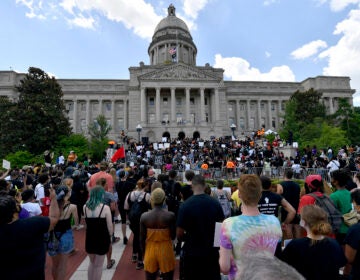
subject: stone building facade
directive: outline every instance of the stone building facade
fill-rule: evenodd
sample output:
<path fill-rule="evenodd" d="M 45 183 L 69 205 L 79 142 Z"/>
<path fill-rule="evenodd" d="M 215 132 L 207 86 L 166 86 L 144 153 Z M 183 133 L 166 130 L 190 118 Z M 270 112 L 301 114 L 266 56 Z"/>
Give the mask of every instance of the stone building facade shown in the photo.
<path fill-rule="evenodd" d="M 230 124 L 236 124 L 236 135 L 247 134 L 263 126 L 267 129 L 278 130 L 281 124 L 286 102 L 296 90 L 304 91 L 313 88 L 323 94 L 323 101 L 329 113 L 334 113 L 338 105 L 337 98 L 347 98 L 350 104 L 355 90 L 351 89 L 349 77 L 318 76 L 298 82 L 223 81 L 223 69 L 210 67 L 209 63 L 203 66 L 196 66 L 197 49 L 186 23 L 176 16 L 174 7 L 170 5 L 168 9 L 168 16 L 161 20 L 157 26 L 148 49 L 150 64 L 146 65 L 142 62 L 137 66 L 129 68 L 130 78 L 125 80 L 65 79 L 57 79 L 63 90 L 66 110 L 74 132 L 87 134 L 87 126 L 102 113 L 112 127 L 109 137 L 119 142 L 121 130 L 134 139 L 139 136 L 136 126 L 141 125 L 141 138 L 148 141 L 158 141 L 163 137 L 177 138 L 188 137 L 208 139 L 212 136 L 217 137 L 231 135 Z M 26 74 L 11 71 L 0 71 L 0 95 L 7 96 L 15 101 L 19 94 L 13 89 Z M 176 48 L 176 58 L 172 57 L 170 50 Z"/>

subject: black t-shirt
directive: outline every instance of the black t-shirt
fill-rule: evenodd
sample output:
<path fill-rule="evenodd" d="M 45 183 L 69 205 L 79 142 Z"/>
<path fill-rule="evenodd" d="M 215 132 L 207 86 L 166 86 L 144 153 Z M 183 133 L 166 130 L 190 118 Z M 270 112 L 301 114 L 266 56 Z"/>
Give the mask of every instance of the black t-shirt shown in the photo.
<path fill-rule="evenodd" d="M 351 274 L 353 278 L 351 279 L 360 279 L 360 223 L 357 223 L 349 228 L 344 243 L 348 245 L 357 251 L 354 262 L 353 261 Z"/>
<path fill-rule="evenodd" d="M 118 195 L 119 202 L 119 206 L 120 205 L 123 207 L 126 197 L 127 196 L 129 192 L 133 191 L 135 186 L 134 185 L 133 183 L 128 181 L 123 181 L 121 180 L 116 183 L 116 191 Z"/>
<path fill-rule="evenodd" d="M 311 239 L 304 237 L 306 238 L 295 239 L 290 242 L 285 248 L 281 256 L 281 259 L 292 266 L 308 280 L 327 280 L 338 279 L 339 269 L 347 263 L 347 260 L 341 247 L 337 242 L 337 241 L 331 238 L 325 238 L 311 246 Z"/>
<path fill-rule="evenodd" d="M 186 200 L 193 195 L 192 186 L 187 184 L 185 186 L 181 187 L 181 193 L 184 201 Z"/>
<path fill-rule="evenodd" d="M 263 191 L 260 199 L 258 205 L 259 211 L 264 214 L 278 216 L 278 211 L 282 201 L 283 197 L 278 194 L 274 193 L 270 191 Z"/>
<path fill-rule="evenodd" d="M 294 208 L 297 214 L 300 198 L 300 188 L 299 184 L 293 181 L 284 181 L 280 183 L 283 187 L 283 191 L 282 195 Z M 281 213 L 282 221 L 284 221 L 287 215 L 287 211 L 285 211 L 282 207 L 281 209 Z"/>
<path fill-rule="evenodd" d="M 208 256 L 219 250 L 213 247 L 215 227 L 215 223 L 223 221 L 224 217 L 222 208 L 219 202 L 215 199 L 206 194 L 201 194 L 199 195 L 194 195 L 190 197 L 180 206 L 177 221 L 177 226 L 185 230 L 185 235 L 184 254 L 188 256 Z"/>
<path fill-rule="evenodd" d="M 2 225 L 0 227 L 0 267 L 1 279 L 44 279 L 45 259 L 44 232 L 45 234 L 48 230 L 50 225 L 50 219 L 47 217 L 32 217 L 30 218 L 18 220 L 10 224 Z"/>

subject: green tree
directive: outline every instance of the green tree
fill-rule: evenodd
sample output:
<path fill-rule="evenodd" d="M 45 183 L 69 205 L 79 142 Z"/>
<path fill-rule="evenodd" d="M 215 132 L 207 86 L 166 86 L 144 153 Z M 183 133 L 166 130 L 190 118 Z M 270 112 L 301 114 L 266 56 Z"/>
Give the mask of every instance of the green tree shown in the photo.
<path fill-rule="evenodd" d="M 15 152 L 22 149 L 28 150 L 31 154 L 42 154 L 44 150 L 51 149 L 61 136 L 67 136 L 71 134 L 71 130 L 69 121 L 65 114 L 65 107 L 62 99 L 63 95 L 61 87 L 54 77 L 50 77 L 42 70 L 38 68 L 30 67 L 27 74 L 20 82 L 16 89 L 19 93 L 19 99 L 13 105 L 8 113 L 8 124 L 11 129 L 7 130 L 8 135 L 3 144 L 7 148 L 6 153 Z M 6 132 L 1 129 L 1 134 Z"/>
<path fill-rule="evenodd" d="M 90 153 L 89 146 L 89 142 L 87 138 L 84 135 L 80 134 L 73 134 L 67 137 L 64 137 L 66 136 L 60 138 L 55 147 L 54 146 L 55 157 L 59 156 L 60 152 L 62 152 L 66 159 L 66 157 L 72 149 L 79 157 L 80 162 L 82 160 L 81 156 L 85 154 L 86 155 Z"/>
<path fill-rule="evenodd" d="M 1 96 L 0 99 L 0 154 L 0 158 L 4 158 L 10 151 L 12 151 L 14 146 L 17 146 L 13 138 L 15 121 L 13 118 L 16 114 L 16 104 L 12 102 L 6 96 Z"/>
<path fill-rule="evenodd" d="M 286 103 L 284 119 L 284 125 L 280 132 L 281 138 L 282 136 L 285 140 L 290 131 L 293 133 L 293 140 L 300 143 L 307 140 L 311 135 L 305 136 L 310 132 L 306 128 L 309 124 L 322 123 L 326 116 L 326 109 L 324 105 L 320 101 L 323 93 L 317 92 L 312 88 L 307 91 L 303 92 L 297 91 L 292 95 L 287 103 Z"/>
<path fill-rule="evenodd" d="M 40 161 L 40 158 L 35 156 L 27 151 L 16 151 L 18 152 L 8 154 L 6 157 L 6 161 L 7 159 L 11 164 L 11 168 L 21 168 L 25 165 L 28 165 L 33 163 L 44 162 L 44 161 L 43 157 Z"/>
<path fill-rule="evenodd" d="M 104 157 L 105 151 L 108 145 L 108 140 L 107 136 L 111 129 L 111 125 L 109 125 L 104 115 L 99 115 L 96 119 L 88 128 L 90 137 L 91 137 L 90 142 L 91 156 L 93 161 L 97 162 L 102 161 Z"/>

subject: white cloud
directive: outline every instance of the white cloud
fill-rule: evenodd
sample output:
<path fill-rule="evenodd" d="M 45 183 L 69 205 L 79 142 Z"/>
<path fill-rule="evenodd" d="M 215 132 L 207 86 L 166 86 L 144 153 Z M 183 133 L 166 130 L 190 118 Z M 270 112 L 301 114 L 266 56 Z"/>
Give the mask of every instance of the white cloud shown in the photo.
<path fill-rule="evenodd" d="M 314 55 L 318 53 L 320 49 L 327 48 L 327 43 L 324 41 L 320 40 L 316 40 L 306 44 L 299 48 L 295 50 L 291 53 L 291 55 L 293 58 L 294 59 L 305 59 Z"/>
<path fill-rule="evenodd" d="M 185 13 L 185 15 L 191 18 L 192 19 L 196 19 L 198 16 L 199 11 L 201 11 L 206 5 L 209 1 L 207 0 L 195 0 L 197 1 L 189 0 L 183 0 L 183 9 Z"/>
<path fill-rule="evenodd" d="M 277 0 L 264 0 L 263 4 L 264 6 L 268 6 L 277 2 Z"/>
<path fill-rule="evenodd" d="M 88 17 L 86 17 L 81 14 L 80 14 L 75 17 L 71 19 L 68 19 L 68 23 L 71 25 L 77 26 L 88 29 L 95 29 L 95 25 L 94 27 L 95 22 L 94 18 L 90 16 Z"/>
<path fill-rule="evenodd" d="M 360 90 L 360 69 L 359 65 L 360 57 L 360 9 L 350 11 L 347 18 L 341 22 L 338 23 L 334 32 L 335 35 L 342 35 L 336 45 L 332 46 L 327 50 L 323 52 L 319 55 L 319 58 L 328 59 L 328 65 L 323 70 L 323 75 L 344 76 L 349 76 L 351 79 L 351 86 L 359 92 Z"/>
<path fill-rule="evenodd" d="M 271 57 L 271 53 L 267 51 L 266 50 L 265 55 L 267 58 Z"/>
<path fill-rule="evenodd" d="M 40 0 L 40 2 L 35 2 L 32 0 L 16 0 L 16 4 L 21 4 L 25 6 L 29 9 L 29 10 L 30 11 L 25 13 L 26 17 L 31 18 L 36 18 L 41 20 L 45 20 L 46 19 L 46 15 L 41 13 L 41 12 L 43 8 L 43 4 Z"/>
<path fill-rule="evenodd" d="M 295 76 L 290 68 L 286 65 L 273 67 L 269 72 L 265 73 L 261 73 L 259 69 L 251 67 L 249 62 L 239 57 L 222 57 L 221 54 L 216 54 L 214 67 L 222 68 L 225 70 L 224 74 L 226 78 L 230 78 L 231 80 L 246 81 L 295 81 Z"/>
<path fill-rule="evenodd" d="M 355 4 L 360 4 L 360 1 L 358 0 L 331 0 L 330 3 L 331 10 L 336 12 L 345 9 L 348 5 Z"/>

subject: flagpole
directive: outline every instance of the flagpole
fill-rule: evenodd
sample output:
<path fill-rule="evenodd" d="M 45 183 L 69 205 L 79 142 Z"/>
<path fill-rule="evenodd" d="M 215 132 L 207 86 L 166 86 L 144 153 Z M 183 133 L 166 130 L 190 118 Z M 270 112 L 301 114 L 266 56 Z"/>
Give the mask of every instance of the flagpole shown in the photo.
<path fill-rule="evenodd" d="M 176 30 L 176 63 L 178 63 L 178 52 L 179 48 L 178 47 L 178 30 Z"/>

